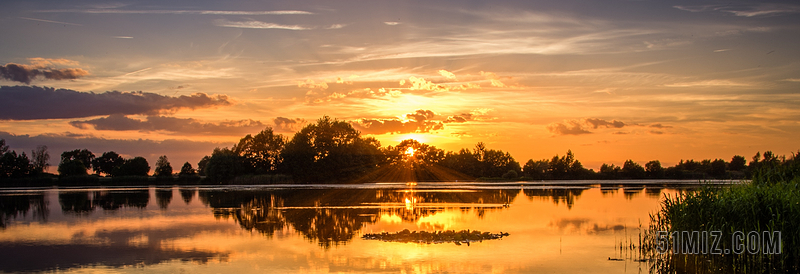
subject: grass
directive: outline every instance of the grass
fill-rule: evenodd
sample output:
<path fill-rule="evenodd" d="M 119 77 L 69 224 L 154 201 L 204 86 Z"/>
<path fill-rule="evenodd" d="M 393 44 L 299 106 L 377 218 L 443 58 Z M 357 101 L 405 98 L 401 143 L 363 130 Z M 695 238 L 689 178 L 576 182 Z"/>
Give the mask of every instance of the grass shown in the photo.
<path fill-rule="evenodd" d="M 800 161 L 792 159 L 763 164 L 755 173 L 751 183 L 724 187 L 705 187 L 696 191 L 665 197 L 660 211 L 651 215 L 651 223 L 640 251 L 653 260 L 652 272 L 662 273 L 797 273 L 800 269 L 800 176 Z M 740 231 L 746 234 L 753 230 L 758 233 L 780 231 L 781 250 L 779 254 L 767 254 L 763 252 L 734 254 L 692 254 L 684 252 L 662 254 L 657 252 L 658 239 L 656 234 L 659 230 L 671 232 L 667 242 L 672 243 L 672 231 L 721 231 L 720 250 L 733 250 L 733 232 Z"/>

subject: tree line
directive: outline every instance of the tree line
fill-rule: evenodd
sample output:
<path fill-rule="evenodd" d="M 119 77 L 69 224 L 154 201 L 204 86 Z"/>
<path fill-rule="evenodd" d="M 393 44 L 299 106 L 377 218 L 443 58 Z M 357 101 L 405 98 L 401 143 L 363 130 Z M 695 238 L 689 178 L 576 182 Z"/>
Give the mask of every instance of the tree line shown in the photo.
<path fill-rule="evenodd" d="M 382 147 L 379 141 L 372 137 L 365 137 L 349 123 L 324 116 L 314 123 L 307 125 L 290 138 L 276 133 L 269 126 L 255 135 L 247 135 L 231 148 L 217 148 L 197 162 L 197 170 L 187 161 L 178 172 L 174 171 L 166 155 L 159 156 L 152 174 L 158 178 L 190 178 L 198 180 L 203 176 L 208 184 L 226 183 L 242 176 L 268 176 L 289 175 L 294 183 L 321 182 L 356 182 L 397 180 L 442 181 L 483 179 L 494 180 L 627 179 L 731 179 L 748 178 L 757 167 L 764 163 L 785 161 L 785 157 L 779 157 L 769 151 L 756 154 L 749 163 L 742 156 L 736 155 L 729 162 L 722 159 L 684 160 L 671 167 L 663 167 L 658 160 L 649 161 L 643 166 L 631 160 L 625 161 L 623 165 L 603 164 L 599 171 L 585 168 L 570 150 L 564 155 L 556 155 L 549 159 L 529 160 L 522 166 L 510 153 L 488 148 L 482 141 L 470 149 L 464 148 L 456 152 L 448 151 L 410 139 L 393 146 Z M 98 157 L 86 148 L 62 152 L 58 170 L 59 176 L 87 176 L 90 170 L 95 174 L 113 177 L 148 176 L 151 168 L 145 157 L 124 158 L 112 150 Z M 0 177 L 16 178 L 43 174 L 48 166 L 49 156 L 46 145 L 33 150 L 29 158 L 25 152 L 19 154 L 9 150 L 4 140 L 0 139 Z M 398 170 L 410 171 L 412 175 L 400 176 Z"/>

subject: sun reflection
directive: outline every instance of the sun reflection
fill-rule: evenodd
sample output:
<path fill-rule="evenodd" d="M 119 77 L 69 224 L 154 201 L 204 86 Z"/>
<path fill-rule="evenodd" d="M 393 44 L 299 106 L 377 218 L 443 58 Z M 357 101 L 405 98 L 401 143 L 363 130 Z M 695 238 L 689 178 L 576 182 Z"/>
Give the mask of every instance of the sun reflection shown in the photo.
<path fill-rule="evenodd" d="M 411 197 L 411 199 L 407 198 L 405 200 L 405 206 L 407 210 L 413 210 L 415 206 L 416 202 L 417 204 L 417 200 L 415 197 Z"/>

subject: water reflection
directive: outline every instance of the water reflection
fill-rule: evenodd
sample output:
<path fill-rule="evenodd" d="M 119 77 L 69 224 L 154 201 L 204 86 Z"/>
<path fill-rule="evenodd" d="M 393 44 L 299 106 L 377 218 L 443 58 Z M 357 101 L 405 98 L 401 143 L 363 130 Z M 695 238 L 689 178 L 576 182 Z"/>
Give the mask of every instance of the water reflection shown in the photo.
<path fill-rule="evenodd" d="M 347 243 L 353 239 L 365 225 L 375 223 L 381 215 L 394 215 L 406 222 L 417 222 L 421 217 L 429 216 L 447 209 L 458 208 L 466 212 L 473 211 L 478 217 L 482 217 L 488 212 L 501 209 L 516 197 L 520 190 L 493 190 L 457 191 L 390 189 L 284 189 L 259 191 L 247 190 L 200 190 L 198 196 L 202 202 L 212 208 L 215 216 L 219 218 L 232 218 L 244 229 L 257 231 L 271 237 L 275 232 L 291 227 L 309 240 L 324 248 Z"/>
<path fill-rule="evenodd" d="M 23 193 L 0 196 L 0 228 L 5 228 L 9 222 L 21 217 L 26 217 L 30 212 L 33 218 L 33 219 L 44 222 L 48 219 L 49 211 L 42 192 L 35 192 L 31 193 Z"/>
<path fill-rule="evenodd" d="M 227 267 L 238 267 L 247 272 L 261 272 L 254 266 L 275 267 L 292 272 L 375 272 L 391 270 L 413 272 L 500 272 L 586 272 L 603 268 L 606 273 L 619 273 L 624 263 L 609 265 L 608 257 L 621 257 L 608 253 L 623 235 L 634 234 L 640 223 L 647 225 L 647 214 L 657 207 L 659 197 L 682 191 L 663 186 L 612 184 L 550 187 L 477 185 L 464 187 L 408 186 L 402 185 L 359 188 L 314 187 L 298 188 L 226 188 L 176 187 L 73 189 L 14 191 L 0 191 L 0 211 L 3 228 L 0 232 L 0 271 L 20 272 L 62 270 L 73 268 L 115 267 L 115 271 L 129 272 L 127 266 L 141 266 L 146 272 L 179 272 L 177 266 L 196 272 L 231 272 Z M 431 247 L 359 239 L 364 234 L 403 231 L 472 230 L 512 233 L 513 237 L 472 246 L 438 245 Z M 49 211 L 48 206 L 60 206 L 61 210 Z M 586 262 L 585 266 L 574 265 L 575 261 Z M 409 261 L 414 263 L 415 267 L 406 267 Z M 161 266 L 174 268 L 157 270 Z"/>

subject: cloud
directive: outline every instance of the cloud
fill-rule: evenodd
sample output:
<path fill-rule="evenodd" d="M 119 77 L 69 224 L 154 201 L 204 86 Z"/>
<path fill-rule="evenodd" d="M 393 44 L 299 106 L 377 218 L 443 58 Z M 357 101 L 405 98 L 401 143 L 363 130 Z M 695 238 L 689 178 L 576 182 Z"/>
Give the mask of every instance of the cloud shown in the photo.
<path fill-rule="evenodd" d="M 292 10 L 264 11 L 234 11 L 212 10 L 132 10 L 110 9 L 63 9 L 59 10 L 39 10 L 35 12 L 50 13 L 79 13 L 102 14 L 164 14 L 187 15 L 312 15 L 312 12 Z"/>
<path fill-rule="evenodd" d="M 313 80 L 309 79 L 308 79 L 304 82 L 298 82 L 298 87 L 316 89 L 324 90 L 328 88 L 329 87 L 327 83 L 326 82 L 322 82 L 318 84 Z"/>
<path fill-rule="evenodd" d="M 409 121 L 404 121 L 400 119 L 362 119 L 351 123 L 355 128 L 366 134 L 407 133 L 425 133 L 443 129 L 444 125 L 442 122 L 430 120 L 436 115 L 433 111 L 427 110 L 416 110 L 415 112 L 406 114 L 405 117 Z"/>
<path fill-rule="evenodd" d="M 743 83 L 736 82 L 728 80 L 721 80 L 716 79 L 712 80 L 708 80 L 689 82 L 682 82 L 663 85 L 669 87 L 736 87 L 751 86 L 751 84 Z"/>
<path fill-rule="evenodd" d="M 657 124 L 653 124 L 649 125 L 649 127 L 662 129 L 667 128 L 673 128 L 673 126 L 666 126 L 659 123 L 655 123 Z"/>
<path fill-rule="evenodd" d="M 388 21 L 386 22 L 382 22 L 385 24 L 391 26 L 399 25 L 401 23 L 399 22 Z"/>
<path fill-rule="evenodd" d="M 299 131 L 301 128 L 307 124 L 307 122 L 305 119 L 297 118 L 294 119 L 282 117 L 276 117 L 273 121 L 276 131 L 293 132 Z"/>
<path fill-rule="evenodd" d="M 492 86 L 497 87 L 506 87 L 506 85 L 499 80 L 501 78 L 495 74 L 496 73 L 488 72 L 481 71 L 480 74 L 490 80 Z"/>
<path fill-rule="evenodd" d="M 272 23 L 263 22 L 254 20 L 246 21 L 230 21 L 222 19 L 214 20 L 214 26 L 225 27 L 237 28 L 260 29 L 275 29 L 298 30 L 309 30 L 314 28 L 295 25 L 284 25 Z"/>
<path fill-rule="evenodd" d="M 661 131 L 660 131 L 650 131 L 651 135 L 652 134 L 660 135 L 665 133 Z"/>
<path fill-rule="evenodd" d="M 347 25 L 341 24 L 334 24 L 332 25 L 331 25 L 327 27 L 324 28 L 326 29 L 340 29 L 345 27 Z"/>
<path fill-rule="evenodd" d="M 571 135 L 590 134 L 589 128 L 596 129 L 601 127 L 606 128 L 624 128 L 627 124 L 621 121 L 613 120 L 609 121 L 597 118 L 587 118 L 580 120 L 570 120 L 559 123 L 552 123 L 546 127 L 550 132 L 556 135 Z"/>
<path fill-rule="evenodd" d="M 238 136 L 263 129 L 265 125 L 259 121 L 249 119 L 236 121 L 228 121 L 216 123 L 203 123 L 195 119 L 189 118 L 182 118 L 159 116 L 149 116 L 144 120 L 133 119 L 123 115 L 117 114 L 91 120 L 77 121 L 72 121 L 68 124 L 78 128 L 85 129 L 91 126 L 97 130 L 109 130 L 116 131 L 135 130 L 143 132 L 162 131 L 184 134 L 220 135 L 225 136 Z"/>
<path fill-rule="evenodd" d="M 471 121 L 473 115 L 468 113 L 464 113 L 459 115 L 450 116 L 444 121 L 442 122 L 447 123 L 463 123 L 469 121 Z"/>
<path fill-rule="evenodd" d="M 160 112 L 177 110 L 186 108 L 190 109 L 203 108 L 227 105 L 231 104 L 226 95 L 209 95 L 202 93 L 174 97 L 144 92 L 130 92 L 108 91 L 104 93 L 88 93 L 65 89 L 31 86 L 1 86 L 0 91 L 0 98 L 3 103 L 4 107 L 0 109 L 0 120 L 66 119 L 118 114 L 124 115 L 145 114 L 156 114 Z"/>
<path fill-rule="evenodd" d="M 44 77 L 45 79 L 56 80 L 63 80 L 76 79 L 89 74 L 87 71 L 79 68 L 67 68 L 61 69 L 51 68 L 47 68 L 36 66 L 24 65 L 9 63 L 4 66 L 0 65 L 0 77 L 9 80 L 29 84 L 34 79 L 40 76 Z"/>
<path fill-rule="evenodd" d="M 615 120 L 609 121 L 604 120 L 595 118 L 589 118 L 584 120 L 587 124 L 591 125 L 593 129 L 597 129 L 599 127 L 612 128 L 621 128 L 627 125 L 623 122 Z"/>
<path fill-rule="evenodd" d="M 408 89 L 413 90 L 417 90 L 440 91 L 449 91 L 449 89 L 446 85 L 436 84 L 430 81 L 428 81 L 423 78 L 418 78 L 414 76 L 410 76 L 408 83 L 412 86 Z M 401 85 L 405 85 L 405 82 L 401 80 Z"/>
<path fill-rule="evenodd" d="M 42 19 L 23 17 L 19 17 L 17 18 L 28 20 L 43 22 L 59 24 L 66 25 L 83 26 L 80 24 L 70 23 L 66 22 L 56 21 Z"/>
<path fill-rule="evenodd" d="M 582 125 L 577 121 L 571 120 L 573 121 L 566 121 L 563 123 L 552 123 L 547 126 L 548 131 L 556 135 L 574 135 L 589 134 L 593 132 L 583 129 Z"/>
<path fill-rule="evenodd" d="M 442 70 L 444 69 L 438 71 L 440 75 L 441 75 L 446 78 L 451 80 L 455 80 L 456 78 L 455 74 L 446 70 Z"/>
<path fill-rule="evenodd" d="M 759 3 L 753 3 L 751 4 L 744 4 L 708 5 L 686 6 L 677 5 L 672 7 L 682 10 L 692 12 L 703 12 L 710 11 L 731 13 L 737 16 L 744 17 L 751 17 L 783 14 L 800 13 L 800 6 L 787 4 Z"/>

